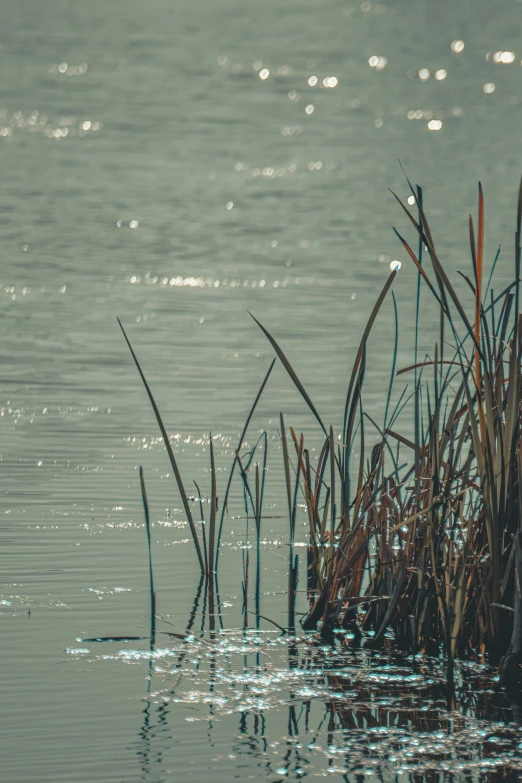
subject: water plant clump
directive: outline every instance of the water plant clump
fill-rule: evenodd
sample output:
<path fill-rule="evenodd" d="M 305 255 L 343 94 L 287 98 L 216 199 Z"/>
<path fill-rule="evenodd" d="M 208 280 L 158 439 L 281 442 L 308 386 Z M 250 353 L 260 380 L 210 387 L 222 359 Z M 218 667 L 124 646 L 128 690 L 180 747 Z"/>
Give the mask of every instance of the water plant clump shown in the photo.
<path fill-rule="evenodd" d="M 413 364 L 396 371 L 397 341 L 383 426 L 378 426 L 363 406 L 368 337 L 398 271 L 394 268 L 376 302 L 362 336 L 351 373 L 344 408 L 341 439 L 335 439 L 333 427 L 327 427 L 278 342 L 254 317 L 319 425 L 324 439 L 318 461 L 312 464 L 303 436 L 288 428 L 280 413 L 280 433 L 289 518 L 288 630 L 294 630 L 298 564 L 293 548 L 298 501 L 305 505 L 309 528 L 306 575 L 310 609 L 300 622 L 305 630 L 318 629 L 327 638 L 338 628 L 348 629 L 355 639 L 365 636 L 365 646 L 378 647 L 390 632 L 400 648 L 432 654 L 445 650 L 448 680 L 453 679 L 453 660 L 458 656 L 481 653 L 500 664 L 503 681 L 513 684 L 520 679 L 522 656 L 522 521 L 519 496 L 522 478 L 522 414 L 520 380 L 522 345 L 520 298 L 522 183 L 517 204 L 513 274 L 510 284 L 496 295 L 492 283 L 498 252 L 486 282 L 484 271 L 484 196 L 479 184 L 477 221 L 469 216 L 470 274 L 461 274 L 471 294 L 472 306 L 468 311 L 445 270 L 424 210 L 422 189 L 408 183 L 417 216 L 396 196 L 415 233 L 415 245 L 396 233 L 418 276 Z M 246 431 L 273 367 L 272 363 L 259 391 L 238 444 L 219 517 L 213 451 L 211 442 L 211 517 L 198 534 L 182 479 L 154 398 L 133 351 L 133 355 L 158 421 L 186 512 L 200 567 L 213 584 L 218 568 L 220 541 L 234 469 L 239 473 L 247 516 L 254 520 L 257 542 L 260 536 L 267 448 L 266 433 L 246 455 L 241 453 Z M 419 298 L 422 285 L 431 293 L 439 313 L 432 355 L 419 357 Z M 412 391 L 401 395 L 395 408 L 390 405 L 392 381 L 407 373 Z M 248 616 L 248 556 L 243 564 L 244 612 Z M 410 416 L 405 435 L 398 426 Z M 256 453 L 262 441 L 264 446 L 261 464 Z M 369 440 L 368 429 L 379 433 Z M 254 614 L 260 618 L 258 601 Z"/>

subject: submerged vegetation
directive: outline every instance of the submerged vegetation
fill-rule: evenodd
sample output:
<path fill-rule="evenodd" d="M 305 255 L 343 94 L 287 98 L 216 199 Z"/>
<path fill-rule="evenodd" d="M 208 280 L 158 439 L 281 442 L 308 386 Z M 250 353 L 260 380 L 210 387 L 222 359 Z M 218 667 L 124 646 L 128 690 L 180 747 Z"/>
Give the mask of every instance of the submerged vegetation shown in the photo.
<path fill-rule="evenodd" d="M 443 267 L 423 205 L 422 189 L 410 185 L 412 210 L 396 197 L 414 231 L 415 243 L 395 232 L 418 274 L 413 364 L 396 372 L 397 339 L 384 421 L 380 427 L 364 409 L 362 395 L 365 379 L 368 337 L 398 271 L 392 270 L 363 332 L 348 385 L 340 439 L 324 422 L 275 337 L 254 317 L 319 425 L 324 439 L 318 460 L 313 462 L 301 436 L 280 417 L 280 432 L 289 521 L 288 600 L 288 632 L 295 631 L 295 600 L 298 566 L 294 543 L 298 506 L 304 506 L 309 524 L 306 576 L 310 608 L 300 622 L 305 630 L 319 630 L 326 639 L 338 628 L 348 629 L 354 641 L 364 638 L 364 645 L 377 648 L 391 634 L 399 648 L 431 654 L 445 653 L 447 680 L 452 681 L 454 658 L 480 654 L 499 664 L 504 681 L 514 685 L 519 678 L 522 659 L 522 522 L 520 502 L 522 475 L 522 411 L 520 393 L 522 330 L 519 301 L 521 245 L 522 183 L 518 198 L 512 283 L 497 295 L 492 284 L 498 252 L 486 281 L 484 269 L 484 197 L 479 184 L 477 219 L 469 218 L 471 274 L 461 273 L 474 301 L 469 313 Z M 199 486 L 196 499 L 189 497 L 156 402 L 128 338 L 120 323 L 156 416 L 182 500 L 200 568 L 209 586 L 209 607 L 213 616 L 221 538 L 234 476 L 239 479 L 247 515 L 254 523 L 257 538 L 256 595 L 255 611 L 249 610 L 249 554 L 243 555 L 243 612 L 259 618 L 260 537 L 267 458 L 267 433 L 263 433 L 255 446 L 244 453 L 245 435 L 276 360 L 270 365 L 240 436 L 220 509 L 218 504 L 212 435 L 210 439 L 211 478 L 209 519 L 204 519 Z M 419 300 L 422 285 L 428 289 L 440 313 L 431 356 L 419 357 Z M 410 384 L 392 408 L 392 386 L 396 376 L 409 375 Z M 194 501 L 202 512 L 200 529 L 193 516 Z M 154 616 L 155 601 L 151 567 L 151 611 Z M 142 479 L 149 545 L 148 505 Z M 409 416 L 406 435 L 397 428 Z M 369 441 L 369 428 L 379 436 Z"/>

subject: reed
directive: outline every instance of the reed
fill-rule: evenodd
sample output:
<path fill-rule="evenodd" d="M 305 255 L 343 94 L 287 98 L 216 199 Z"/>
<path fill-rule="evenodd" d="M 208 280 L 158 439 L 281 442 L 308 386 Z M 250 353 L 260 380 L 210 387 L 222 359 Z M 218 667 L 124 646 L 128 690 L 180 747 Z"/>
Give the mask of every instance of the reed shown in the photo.
<path fill-rule="evenodd" d="M 424 207 L 422 188 L 409 185 L 414 211 L 393 193 L 412 228 L 417 248 L 394 230 L 417 275 L 413 364 L 397 371 L 398 309 L 393 296 L 395 335 L 391 375 L 382 426 L 377 424 L 363 404 L 369 337 L 398 272 L 392 271 L 380 292 L 363 332 L 353 363 L 342 414 L 341 440 L 326 425 L 276 338 L 252 315 L 318 424 L 324 440 L 317 461 L 313 464 L 303 437 L 279 418 L 289 528 L 288 591 L 288 631 L 295 629 L 295 598 L 298 572 L 294 546 L 299 503 L 305 507 L 308 531 L 306 574 L 310 608 L 302 620 L 304 629 L 319 629 L 325 637 L 341 625 L 365 636 L 367 646 L 379 646 L 391 635 L 402 648 L 446 653 L 448 681 L 453 677 L 453 658 L 473 652 L 488 653 L 493 660 L 503 660 L 503 672 L 522 664 L 522 516 L 519 497 L 522 478 L 522 416 L 521 397 L 522 327 L 520 308 L 522 182 L 518 198 L 512 283 L 496 295 L 493 286 L 498 251 L 485 283 L 485 199 L 479 183 L 477 219 L 469 218 L 471 273 L 460 273 L 471 295 L 471 308 L 457 292 L 438 252 Z M 253 404 L 235 452 L 219 520 L 213 443 L 210 439 L 211 475 L 209 535 L 200 543 L 185 490 L 158 408 L 125 332 L 121 327 L 151 402 L 172 465 L 201 568 L 208 576 L 217 572 L 221 538 L 235 467 L 239 469 L 247 522 L 254 519 L 257 558 L 255 614 L 259 622 L 260 536 L 268 442 L 266 433 L 243 455 L 245 434 L 273 368 L 272 362 Z M 431 355 L 419 358 L 419 302 L 423 287 L 432 295 L 439 317 Z M 243 577 L 245 625 L 248 613 L 249 561 L 247 549 Z M 393 389 L 403 375 L 409 382 L 392 407 Z M 413 433 L 413 439 L 398 430 L 406 417 L 411 417 L 405 432 Z M 264 450 L 262 466 L 255 458 L 261 442 Z M 379 433 L 370 440 L 369 430 Z"/>
<path fill-rule="evenodd" d="M 201 572 L 207 576 L 217 572 L 222 530 L 235 468 L 252 417 L 275 364 L 275 358 L 271 363 L 247 417 L 245 424 L 241 433 L 235 457 L 229 474 L 229 478 L 224 498 L 216 542 L 217 489 L 212 434 L 210 433 L 211 489 L 210 503 L 211 507 L 208 543 L 206 536 L 206 524 L 204 519 L 201 493 L 199 487 L 195 482 L 201 514 L 202 546 L 201 545 L 180 470 L 171 446 L 166 427 L 148 382 L 120 319 L 116 318 L 118 322 L 143 384 L 160 430 L 174 475 L 193 541 Z M 144 506 L 147 500 L 144 494 Z M 145 486 L 142 482 L 142 493 Z"/>
<path fill-rule="evenodd" d="M 150 520 L 148 499 L 146 490 L 143 469 L 140 465 L 140 482 L 145 521 L 145 525 L 147 537 L 149 568 L 149 583 L 150 605 L 150 631 L 151 645 L 153 646 L 155 641 L 156 627 L 156 596 L 154 584 L 150 526 Z"/>
<path fill-rule="evenodd" d="M 126 342 L 128 346 L 146 391 L 160 429 L 174 474 L 183 505 L 193 540 L 201 571 L 204 572 L 204 565 L 199 540 L 189 504 L 188 499 L 177 463 L 171 447 L 169 438 L 162 418 L 149 385 L 146 379 L 136 355 L 133 349 L 122 324 L 118 317 L 118 322 Z"/>
<path fill-rule="evenodd" d="M 483 190 L 479 184 L 477 230 L 471 216 L 469 222 L 472 277 L 462 274 L 474 301 L 470 316 L 441 262 L 422 202 L 422 189 L 410 187 L 418 217 L 396 196 L 419 240 L 419 252 L 395 231 L 418 273 L 414 363 L 396 374 L 414 373 L 414 393 L 408 398 L 405 390 L 390 416 L 390 386 L 383 425 L 380 429 L 362 406 L 368 337 L 397 273 L 392 271 L 378 298 L 364 330 L 354 362 L 345 401 L 341 442 L 336 442 L 276 339 L 260 325 L 322 430 L 325 440 L 314 472 L 304 457 L 303 439 L 294 437 L 297 469 L 309 524 L 308 587 L 316 593 L 302 626 L 330 634 L 335 626 L 356 624 L 368 634 L 366 645 L 377 646 L 391 630 L 400 646 L 431 651 L 445 647 L 450 679 L 454 657 L 470 650 L 486 652 L 497 661 L 506 651 L 520 663 L 522 659 L 522 610 L 508 611 L 521 604 L 516 542 L 520 533 L 521 422 L 520 379 L 522 348 L 519 307 L 521 188 L 518 201 L 513 282 L 497 296 L 491 286 L 495 257 L 489 281 L 484 287 L 484 249 L 485 215 Z M 439 328 L 432 355 L 418 361 L 419 303 L 421 284 L 427 287 L 439 310 Z M 395 430 L 398 415 L 411 410 L 413 441 Z M 369 448 L 365 425 L 370 421 L 381 435 Z M 432 264 L 429 273 L 422 262 L 423 248 Z M 357 467 L 351 464 L 356 445 L 360 453 Z M 289 472 L 285 455 L 285 481 L 289 488 Z M 395 372 L 396 343 L 392 376 Z"/>

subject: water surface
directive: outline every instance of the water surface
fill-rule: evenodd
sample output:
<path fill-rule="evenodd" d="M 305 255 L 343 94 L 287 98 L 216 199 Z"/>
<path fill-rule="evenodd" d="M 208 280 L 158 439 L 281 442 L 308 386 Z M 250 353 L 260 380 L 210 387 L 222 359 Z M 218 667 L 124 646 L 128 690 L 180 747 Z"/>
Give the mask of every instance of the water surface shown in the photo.
<path fill-rule="evenodd" d="M 7 0 L 0 6 L 0 192 L 2 380 L 0 389 L 3 565 L 1 572 L 3 770 L 8 781 L 126 781 L 181 779 L 262 779 L 322 775 L 359 781 L 370 767 L 383 776 L 412 775 L 407 754 L 422 724 L 397 722 L 373 743 L 370 732 L 392 720 L 371 700 L 386 699 L 388 685 L 358 677 L 360 671 L 380 671 L 381 662 L 355 656 L 338 697 L 331 676 L 316 671 L 277 640 L 273 627 L 263 624 L 258 638 L 282 684 L 256 696 L 239 675 L 256 678 L 255 640 L 240 633 L 244 520 L 227 522 L 221 566 L 224 633 L 206 645 L 178 640 L 150 658 L 147 642 L 88 646 L 76 639 L 146 634 L 148 606 L 145 539 L 136 468 L 144 464 L 151 502 L 158 612 L 184 629 L 193 606 L 198 580 L 197 565 L 157 429 L 114 317 L 122 317 L 156 394 L 188 484 L 193 477 L 209 492 L 208 435 L 213 429 L 221 482 L 226 476 L 239 432 L 273 352 L 246 312 L 251 310 L 281 341 L 326 421 L 339 425 L 347 378 L 366 318 L 395 258 L 404 263 L 394 287 L 400 316 L 400 363 L 409 364 L 415 276 L 390 227 L 411 231 L 388 189 L 409 195 L 397 158 L 423 190 L 441 256 L 451 274 L 466 266 L 467 213 L 475 208 L 477 180 L 482 180 L 487 198 L 487 258 L 502 240 L 497 287 L 511 275 L 515 196 L 522 165 L 519 140 L 522 4 L 512 0 L 498 7 L 484 2 L 353 2 L 322 0 L 186 2 Z M 284 624 L 287 526 L 279 483 L 278 413 L 317 442 L 314 425 L 281 367 L 277 366 L 252 425 L 251 438 L 266 427 L 272 454 L 262 535 L 262 609 L 266 615 Z M 496 757 L 513 776 L 519 754 L 516 724 L 487 727 L 474 707 L 451 734 L 441 716 L 441 751 L 425 751 L 440 771 L 419 760 L 424 779 L 479 780 Z M 380 418 L 390 366 L 393 313 L 390 299 L 381 310 L 371 342 L 365 404 Z M 215 700 L 207 694 L 213 644 L 228 665 L 215 664 Z M 434 313 L 424 304 L 425 348 L 431 350 Z M 174 684 L 184 644 L 183 676 L 167 701 L 160 694 Z M 409 663 L 396 676 L 414 676 Z M 201 601 L 194 622 L 201 627 Z"/>

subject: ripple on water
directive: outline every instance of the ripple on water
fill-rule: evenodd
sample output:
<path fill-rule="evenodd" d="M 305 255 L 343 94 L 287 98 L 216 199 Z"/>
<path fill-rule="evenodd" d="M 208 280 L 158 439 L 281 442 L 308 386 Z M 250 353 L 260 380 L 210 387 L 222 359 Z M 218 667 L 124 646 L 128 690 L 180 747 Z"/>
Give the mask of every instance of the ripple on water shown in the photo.
<path fill-rule="evenodd" d="M 287 714 L 291 732 L 266 748 L 267 759 L 275 765 L 284 748 L 295 750 L 295 759 L 288 750 L 289 764 L 272 768 L 276 775 L 301 777 L 300 769 L 315 769 L 315 774 L 418 775 L 446 772 L 458 780 L 473 773 L 493 780 L 495 775 L 514 773 L 522 768 L 522 726 L 502 721 L 508 706 L 495 691 L 494 672 L 473 661 L 458 666 L 456 699 L 451 711 L 447 711 L 442 662 L 419 655 L 413 661 L 391 652 L 371 653 L 339 645 L 330 648 L 310 635 L 293 639 L 275 632 L 252 629 L 194 634 L 166 645 L 144 648 L 121 648 L 116 651 L 68 648 L 69 656 L 99 665 L 129 664 L 149 666 L 150 692 L 146 699 L 151 707 L 176 709 L 192 724 L 250 715 L 269 723 L 271 715 Z"/>

